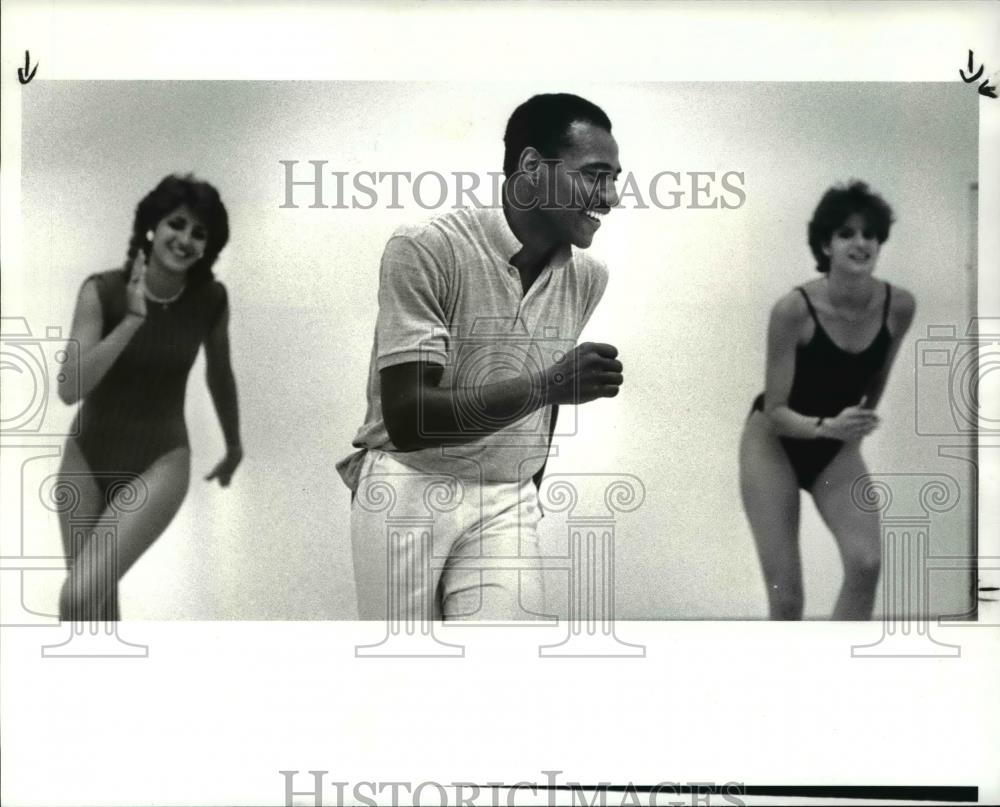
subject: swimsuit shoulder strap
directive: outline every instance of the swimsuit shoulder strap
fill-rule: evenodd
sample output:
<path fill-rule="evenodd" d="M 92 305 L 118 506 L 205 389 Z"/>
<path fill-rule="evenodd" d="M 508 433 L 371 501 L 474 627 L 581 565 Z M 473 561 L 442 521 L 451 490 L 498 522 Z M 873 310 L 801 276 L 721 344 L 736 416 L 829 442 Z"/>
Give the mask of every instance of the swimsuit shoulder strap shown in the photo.
<path fill-rule="evenodd" d="M 819 323 L 818 318 L 816 312 L 810 299 L 804 289 L 800 286 L 795 288 L 802 294 L 811 316 L 818 326 Z"/>
<path fill-rule="evenodd" d="M 891 286 L 887 281 L 885 284 L 886 290 L 883 315 L 883 325 L 887 324 L 887 321 L 890 308 L 891 298 Z"/>

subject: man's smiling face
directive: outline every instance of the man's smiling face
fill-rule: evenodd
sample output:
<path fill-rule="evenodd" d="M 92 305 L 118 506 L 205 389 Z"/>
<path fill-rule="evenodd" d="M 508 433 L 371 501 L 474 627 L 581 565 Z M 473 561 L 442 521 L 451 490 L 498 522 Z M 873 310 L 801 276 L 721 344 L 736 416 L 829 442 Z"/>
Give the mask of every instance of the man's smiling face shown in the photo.
<path fill-rule="evenodd" d="M 568 243 L 580 248 L 589 247 L 604 215 L 619 202 L 614 183 L 621 171 L 618 156 L 618 145 L 610 132 L 603 128 L 587 122 L 574 121 L 567 131 L 567 143 L 554 158 L 543 159 L 539 172 L 538 191 L 539 215 L 545 227 L 556 243 Z"/>

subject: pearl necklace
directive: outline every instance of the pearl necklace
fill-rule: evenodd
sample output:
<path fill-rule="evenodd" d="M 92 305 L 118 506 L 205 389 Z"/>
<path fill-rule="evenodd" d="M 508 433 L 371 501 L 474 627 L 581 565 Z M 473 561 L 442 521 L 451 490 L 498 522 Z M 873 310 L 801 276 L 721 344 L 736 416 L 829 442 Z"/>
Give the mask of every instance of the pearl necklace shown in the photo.
<path fill-rule="evenodd" d="M 172 303 L 176 301 L 184 293 L 186 286 L 186 282 L 175 294 L 167 298 L 160 298 L 154 295 L 147 287 L 145 290 L 146 297 L 151 301 L 160 304 L 165 309 Z"/>

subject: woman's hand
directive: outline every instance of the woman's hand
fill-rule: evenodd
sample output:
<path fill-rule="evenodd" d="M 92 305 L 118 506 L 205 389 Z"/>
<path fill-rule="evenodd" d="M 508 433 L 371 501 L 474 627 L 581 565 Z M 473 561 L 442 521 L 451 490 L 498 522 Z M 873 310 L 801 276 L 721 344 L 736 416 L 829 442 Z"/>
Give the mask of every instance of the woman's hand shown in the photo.
<path fill-rule="evenodd" d="M 819 436 L 848 442 L 861 439 L 871 433 L 880 423 L 880 418 L 873 410 L 865 408 L 866 398 L 863 397 L 858 405 L 847 407 L 835 417 L 824 421 L 819 430 Z"/>
<path fill-rule="evenodd" d="M 141 248 L 132 263 L 130 278 L 126 290 L 126 308 L 127 314 L 143 318 L 147 316 L 145 276 L 147 262 Z"/>
<path fill-rule="evenodd" d="M 232 477 L 236 469 L 241 462 L 243 457 L 243 449 L 239 446 L 229 446 L 226 455 L 205 478 L 206 482 L 214 479 L 218 479 L 220 485 L 225 488 L 229 485 Z"/>

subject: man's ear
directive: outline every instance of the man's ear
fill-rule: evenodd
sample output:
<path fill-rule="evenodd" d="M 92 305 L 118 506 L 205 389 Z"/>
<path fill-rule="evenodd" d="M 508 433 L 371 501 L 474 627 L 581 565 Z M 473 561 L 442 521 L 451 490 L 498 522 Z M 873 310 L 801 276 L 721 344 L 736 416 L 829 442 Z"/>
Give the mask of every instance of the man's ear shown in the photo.
<path fill-rule="evenodd" d="M 542 158 L 539 152 L 533 146 L 528 146 L 521 153 L 518 163 L 518 170 L 525 178 L 529 182 L 533 185 L 537 186 L 540 180 L 539 174 L 542 162 Z"/>

